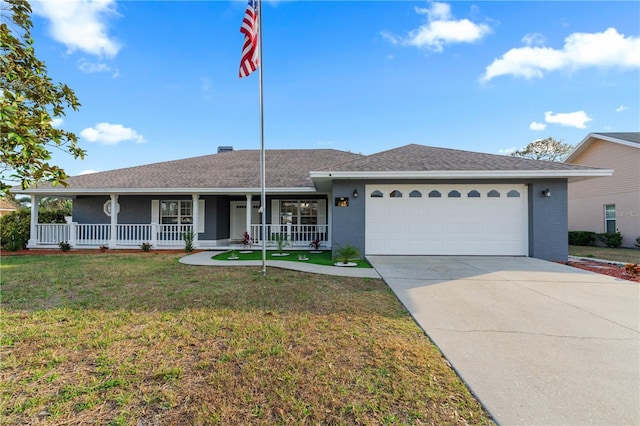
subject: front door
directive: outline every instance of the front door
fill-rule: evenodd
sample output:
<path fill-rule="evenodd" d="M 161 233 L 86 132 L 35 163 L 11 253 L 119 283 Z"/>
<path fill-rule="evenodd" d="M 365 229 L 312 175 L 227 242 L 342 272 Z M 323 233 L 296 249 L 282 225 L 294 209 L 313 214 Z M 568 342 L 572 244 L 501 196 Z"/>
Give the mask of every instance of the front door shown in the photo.
<path fill-rule="evenodd" d="M 245 231 L 249 231 L 246 221 L 246 201 L 230 201 L 230 240 L 241 240 Z M 252 201 L 251 224 L 260 224 L 259 209 L 260 201 Z"/>

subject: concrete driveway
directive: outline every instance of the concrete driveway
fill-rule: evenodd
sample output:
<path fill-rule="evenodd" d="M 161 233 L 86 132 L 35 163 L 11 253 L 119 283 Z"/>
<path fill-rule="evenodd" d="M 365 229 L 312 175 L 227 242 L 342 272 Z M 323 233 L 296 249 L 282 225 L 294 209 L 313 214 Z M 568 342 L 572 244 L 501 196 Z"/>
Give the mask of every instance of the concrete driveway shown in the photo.
<path fill-rule="evenodd" d="M 499 424 L 574 425 L 592 424 L 613 425 L 640 425 L 640 288 L 639 284 L 532 258 L 441 256 L 369 256 L 370 262 Z"/>

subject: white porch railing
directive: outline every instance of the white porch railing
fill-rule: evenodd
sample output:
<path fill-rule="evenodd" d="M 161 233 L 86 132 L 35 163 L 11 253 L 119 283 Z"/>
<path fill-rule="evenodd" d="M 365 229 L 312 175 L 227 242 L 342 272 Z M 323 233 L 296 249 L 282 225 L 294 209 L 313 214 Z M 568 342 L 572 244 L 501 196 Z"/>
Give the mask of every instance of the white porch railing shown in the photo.
<path fill-rule="evenodd" d="M 67 242 L 74 246 L 91 245 L 97 246 L 111 244 L 111 224 L 85 224 L 69 223 L 67 224 L 37 224 L 36 229 L 37 238 L 36 245 L 57 245 L 61 242 Z M 116 229 L 116 245 L 123 246 L 138 246 L 144 243 L 161 246 L 179 246 L 184 245 L 183 234 L 193 229 L 193 225 L 135 224 L 117 224 Z"/>
<path fill-rule="evenodd" d="M 108 245 L 110 240 L 111 232 L 109 224 L 79 224 L 71 223 L 69 226 L 71 230 L 75 230 L 75 239 L 70 238 L 69 243 L 73 245 L 79 244 L 86 245 Z M 74 231 L 69 233 L 73 235 Z"/>
<path fill-rule="evenodd" d="M 93 246 L 108 245 L 112 243 L 111 224 L 85 224 L 70 223 L 66 224 L 36 224 L 36 245 L 57 245 L 61 242 L 67 242 L 73 246 Z M 174 225 L 160 224 L 116 224 L 115 229 L 115 242 L 117 246 L 139 246 L 143 243 L 148 243 L 156 247 L 180 247 L 184 246 L 183 234 L 193 230 L 193 225 L 189 224 Z M 323 246 L 329 248 L 331 244 L 328 225 L 273 225 L 267 224 L 265 235 L 267 241 L 274 241 L 278 238 L 286 239 L 293 247 L 308 247 L 312 241 L 317 239 L 321 241 Z M 250 226 L 250 234 L 254 244 L 261 244 L 261 224 L 255 224 Z"/>
<path fill-rule="evenodd" d="M 324 243 L 323 245 L 329 247 L 330 245 L 328 225 L 295 225 L 291 224 L 283 225 L 278 225 L 266 224 L 265 238 L 269 241 L 274 241 L 278 238 L 285 239 L 294 247 L 307 246 L 313 241 L 317 239 Z M 251 230 L 250 235 L 254 244 L 259 244 L 261 241 L 261 224 L 251 225 Z"/>
<path fill-rule="evenodd" d="M 37 228 L 37 239 L 38 243 L 43 244 L 51 244 L 56 245 L 61 242 L 65 242 L 70 240 L 70 228 L 68 224 L 38 224 Z"/>
<path fill-rule="evenodd" d="M 163 224 L 159 225 L 153 225 L 158 227 L 157 238 L 157 245 L 169 245 L 174 246 L 184 244 L 183 235 L 186 232 L 193 231 L 193 225 L 187 225 L 183 224 L 179 225 L 170 225 Z"/>

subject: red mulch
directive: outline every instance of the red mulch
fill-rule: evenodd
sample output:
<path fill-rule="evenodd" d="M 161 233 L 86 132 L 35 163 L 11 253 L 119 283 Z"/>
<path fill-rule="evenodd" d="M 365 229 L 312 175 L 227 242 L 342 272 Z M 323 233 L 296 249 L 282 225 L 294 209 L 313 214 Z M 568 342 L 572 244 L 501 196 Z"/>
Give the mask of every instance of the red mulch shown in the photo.
<path fill-rule="evenodd" d="M 624 267 L 621 267 L 616 264 L 584 260 L 567 261 L 567 265 L 589 271 L 602 274 L 629 281 L 640 282 L 640 275 L 635 275 L 625 270 Z"/>
<path fill-rule="evenodd" d="M 201 250 L 195 250 L 190 253 L 185 252 L 185 250 L 176 249 L 168 250 L 170 249 L 153 250 L 146 252 L 141 249 L 121 249 L 105 250 L 104 252 L 98 249 L 93 249 L 71 250 L 65 252 L 59 249 L 25 249 L 21 250 L 15 251 L 0 250 L 0 257 L 7 256 L 43 255 L 62 255 L 85 254 L 157 254 L 161 253 L 174 254 L 193 254 L 203 251 Z"/>

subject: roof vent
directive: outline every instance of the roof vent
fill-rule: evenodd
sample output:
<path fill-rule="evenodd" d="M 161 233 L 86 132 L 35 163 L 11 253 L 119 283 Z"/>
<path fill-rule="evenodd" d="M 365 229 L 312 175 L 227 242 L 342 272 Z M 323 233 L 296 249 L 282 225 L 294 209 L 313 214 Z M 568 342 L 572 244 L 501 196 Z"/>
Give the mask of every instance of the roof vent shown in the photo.
<path fill-rule="evenodd" d="M 217 153 L 231 152 L 234 151 L 234 147 L 232 146 L 219 146 L 217 150 Z"/>

